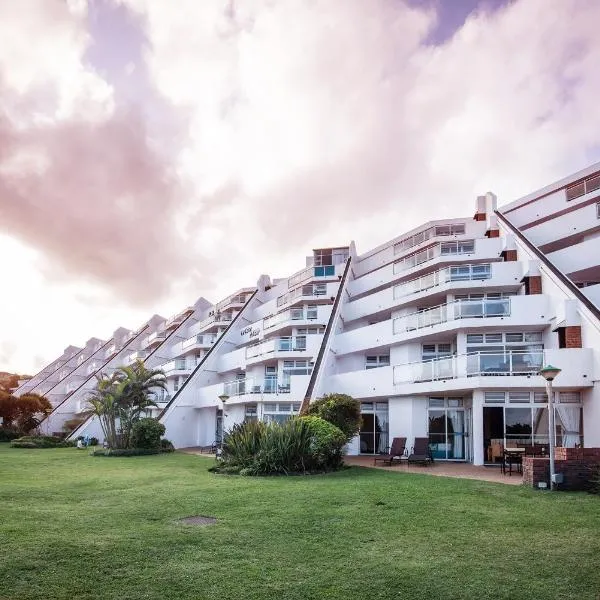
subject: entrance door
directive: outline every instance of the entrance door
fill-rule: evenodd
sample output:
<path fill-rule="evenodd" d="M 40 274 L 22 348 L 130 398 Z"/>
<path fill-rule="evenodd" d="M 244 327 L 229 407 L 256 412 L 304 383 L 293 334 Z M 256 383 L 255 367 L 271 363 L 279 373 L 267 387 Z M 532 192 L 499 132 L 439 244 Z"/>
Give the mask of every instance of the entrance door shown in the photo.
<path fill-rule="evenodd" d="M 465 411 L 462 405 L 462 399 L 456 398 L 429 398 L 428 424 L 429 428 L 429 441 L 430 449 L 434 459 L 449 460 L 466 460 L 466 444 L 467 434 Z"/>
<path fill-rule="evenodd" d="M 377 402 L 375 403 L 362 403 L 361 407 L 362 425 L 359 433 L 360 439 L 360 454 L 375 454 L 387 452 L 389 443 L 388 420 L 388 402 Z"/>

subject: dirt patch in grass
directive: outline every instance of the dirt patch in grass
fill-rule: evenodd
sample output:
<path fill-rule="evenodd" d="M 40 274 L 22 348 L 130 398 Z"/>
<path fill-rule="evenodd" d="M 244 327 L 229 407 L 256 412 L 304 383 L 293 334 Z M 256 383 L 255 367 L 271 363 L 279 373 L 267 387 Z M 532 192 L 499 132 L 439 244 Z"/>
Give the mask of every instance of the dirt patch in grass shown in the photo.
<path fill-rule="evenodd" d="M 204 526 L 213 525 L 217 523 L 217 519 L 213 517 L 198 515 L 194 516 L 179 519 L 177 522 L 182 524 L 200 526 Z"/>

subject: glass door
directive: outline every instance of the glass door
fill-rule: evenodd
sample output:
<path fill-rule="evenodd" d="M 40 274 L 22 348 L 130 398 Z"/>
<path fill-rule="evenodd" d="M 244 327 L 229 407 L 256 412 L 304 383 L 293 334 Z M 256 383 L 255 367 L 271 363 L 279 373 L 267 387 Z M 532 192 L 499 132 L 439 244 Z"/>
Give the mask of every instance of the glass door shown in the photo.
<path fill-rule="evenodd" d="M 428 423 L 429 446 L 434 459 L 449 460 L 466 460 L 466 445 L 467 431 L 465 415 L 462 399 L 456 398 L 443 398 L 429 398 Z"/>
<path fill-rule="evenodd" d="M 373 454 L 386 453 L 388 449 L 389 439 L 388 402 L 377 402 L 375 403 L 362 403 L 361 408 L 362 424 L 359 434 L 361 454 Z"/>

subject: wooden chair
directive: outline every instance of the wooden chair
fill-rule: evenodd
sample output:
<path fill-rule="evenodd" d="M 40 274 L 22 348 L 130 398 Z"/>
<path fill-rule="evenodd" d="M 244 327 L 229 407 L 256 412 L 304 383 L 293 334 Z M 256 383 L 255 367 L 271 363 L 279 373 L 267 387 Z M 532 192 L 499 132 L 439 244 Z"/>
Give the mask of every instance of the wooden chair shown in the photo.
<path fill-rule="evenodd" d="M 428 465 L 433 463 L 433 458 L 429 446 L 429 438 L 415 438 L 414 445 L 411 450 L 411 452 L 407 460 L 409 466 L 411 462 L 418 464 Z"/>
<path fill-rule="evenodd" d="M 407 438 L 403 437 L 397 437 L 392 439 L 392 444 L 388 453 L 379 455 L 374 458 L 374 465 L 377 465 L 377 462 L 387 463 L 391 467 L 395 459 L 399 464 L 402 459 L 406 457 L 406 442 Z"/>

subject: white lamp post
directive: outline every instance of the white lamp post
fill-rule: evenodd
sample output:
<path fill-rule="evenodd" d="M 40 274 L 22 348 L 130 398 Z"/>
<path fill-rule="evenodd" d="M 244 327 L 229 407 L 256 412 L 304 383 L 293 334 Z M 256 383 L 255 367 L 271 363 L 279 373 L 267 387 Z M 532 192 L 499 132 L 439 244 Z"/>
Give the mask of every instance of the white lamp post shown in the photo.
<path fill-rule="evenodd" d="M 550 464 L 550 486 L 551 490 L 555 490 L 555 462 L 554 458 L 555 438 L 555 420 L 553 400 L 552 382 L 562 370 L 551 365 L 547 365 L 538 372 L 546 381 L 546 387 L 548 399 L 549 423 L 549 442 Z"/>
<path fill-rule="evenodd" d="M 223 442 L 225 430 L 225 418 L 226 416 L 225 411 L 225 407 L 226 403 L 229 398 L 228 394 L 223 394 L 218 397 L 223 406 L 222 415 L 221 428 L 221 432 L 219 448 L 217 450 L 217 458 L 221 458 L 222 454 L 223 446 Z"/>

